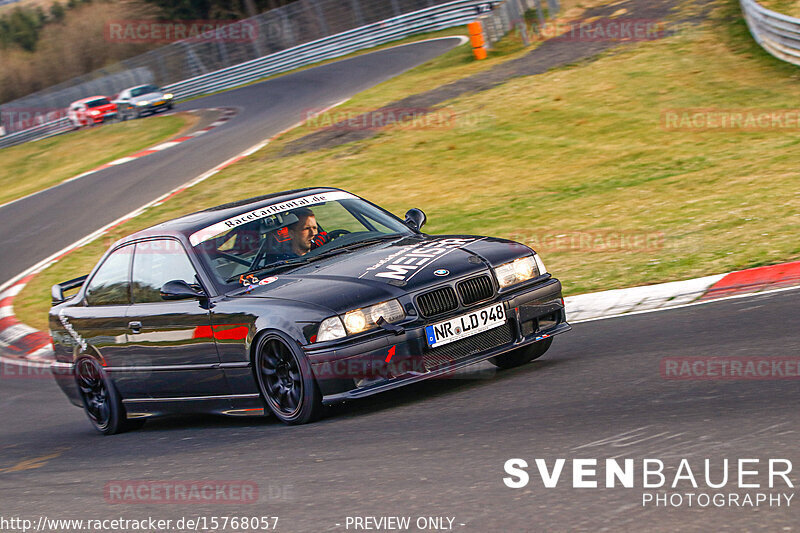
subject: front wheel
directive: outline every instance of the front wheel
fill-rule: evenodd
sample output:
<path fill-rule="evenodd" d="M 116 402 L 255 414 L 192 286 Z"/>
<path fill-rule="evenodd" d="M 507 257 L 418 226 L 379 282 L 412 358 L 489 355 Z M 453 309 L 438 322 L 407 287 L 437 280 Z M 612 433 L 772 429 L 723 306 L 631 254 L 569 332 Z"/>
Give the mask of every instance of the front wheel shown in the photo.
<path fill-rule="evenodd" d="M 86 414 L 96 430 L 106 435 L 110 435 L 141 427 L 145 420 L 136 420 L 128 421 L 125 408 L 122 403 L 121 398 L 115 386 L 101 366 L 95 359 L 85 357 L 76 361 L 75 370 L 75 375 Z"/>
<path fill-rule="evenodd" d="M 553 339 L 552 337 L 536 342 L 532 344 L 492 358 L 488 360 L 496 366 L 502 369 L 508 369 L 523 365 L 544 355 L 551 345 Z"/>
<path fill-rule="evenodd" d="M 275 416 L 283 422 L 290 425 L 304 424 L 316 420 L 321 416 L 323 409 L 320 392 L 313 374 L 310 364 L 303 354 L 289 341 L 277 334 L 268 334 L 261 339 L 257 348 L 255 360 L 255 370 L 259 388 L 263 398 Z"/>

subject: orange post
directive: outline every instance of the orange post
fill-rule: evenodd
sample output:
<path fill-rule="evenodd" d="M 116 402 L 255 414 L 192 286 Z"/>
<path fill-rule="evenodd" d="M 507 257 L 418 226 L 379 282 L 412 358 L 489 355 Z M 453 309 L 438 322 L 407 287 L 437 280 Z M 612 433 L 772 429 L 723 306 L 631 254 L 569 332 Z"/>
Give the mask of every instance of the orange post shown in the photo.
<path fill-rule="evenodd" d="M 470 41 L 472 45 L 474 57 L 478 60 L 486 59 L 487 55 L 483 33 L 482 23 L 479 21 L 475 21 L 468 24 L 468 29 L 470 36 Z"/>

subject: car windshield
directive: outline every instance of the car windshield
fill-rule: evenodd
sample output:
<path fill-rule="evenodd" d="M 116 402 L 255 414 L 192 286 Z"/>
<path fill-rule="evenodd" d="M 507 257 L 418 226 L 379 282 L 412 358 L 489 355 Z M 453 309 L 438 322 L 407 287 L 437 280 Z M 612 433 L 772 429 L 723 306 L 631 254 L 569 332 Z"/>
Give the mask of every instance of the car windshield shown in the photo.
<path fill-rule="evenodd" d="M 261 277 L 265 275 L 382 241 L 413 235 L 413 231 L 396 217 L 353 195 L 342 191 L 332 191 L 279 202 L 254 209 L 247 209 L 233 217 L 219 221 L 194 233 L 190 238 L 197 255 L 208 265 L 221 285 L 238 284 L 242 278 L 252 274 Z"/>
<path fill-rule="evenodd" d="M 159 88 L 155 86 L 151 85 L 148 85 L 139 87 L 131 89 L 131 96 L 136 97 L 150 93 L 159 92 Z"/>
<path fill-rule="evenodd" d="M 106 105 L 110 103 L 108 99 L 102 98 L 93 100 L 87 102 L 87 107 L 92 108 L 98 107 L 104 105 Z"/>

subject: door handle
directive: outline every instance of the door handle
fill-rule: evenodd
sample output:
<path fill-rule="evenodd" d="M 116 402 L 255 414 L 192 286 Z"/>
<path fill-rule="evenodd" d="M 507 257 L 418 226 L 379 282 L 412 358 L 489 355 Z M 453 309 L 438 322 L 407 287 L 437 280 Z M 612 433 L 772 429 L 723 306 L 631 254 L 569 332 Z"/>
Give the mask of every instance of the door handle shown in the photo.
<path fill-rule="evenodd" d="M 128 327 L 132 332 L 133 333 L 140 333 L 142 327 L 142 323 L 138 321 L 133 321 L 129 322 Z"/>

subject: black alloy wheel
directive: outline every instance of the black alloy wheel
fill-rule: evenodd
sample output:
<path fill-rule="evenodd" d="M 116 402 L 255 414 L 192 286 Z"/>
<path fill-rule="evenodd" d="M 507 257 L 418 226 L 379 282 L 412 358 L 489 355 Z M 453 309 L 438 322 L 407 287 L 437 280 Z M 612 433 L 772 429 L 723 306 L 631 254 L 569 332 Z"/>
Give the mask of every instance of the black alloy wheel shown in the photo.
<path fill-rule="evenodd" d="M 308 423 L 319 418 L 322 412 L 321 394 L 312 373 L 311 366 L 302 354 L 292 348 L 280 335 L 269 335 L 262 338 L 258 347 L 255 367 L 258 384 L 263 397 L 272 412 L 283 422 L 291 425 Z"/>
<path fill-rule="evenodd" d="M 84 357 L 75 362 L 75 376 L 86 414 L 92 424 L 97 430 L 105 435 L 111 435 L 139 427 L 144 423 L 143 419 L 128 420 L 125 409 L 115 386 L 101 366 L 94 358 Z"/>

